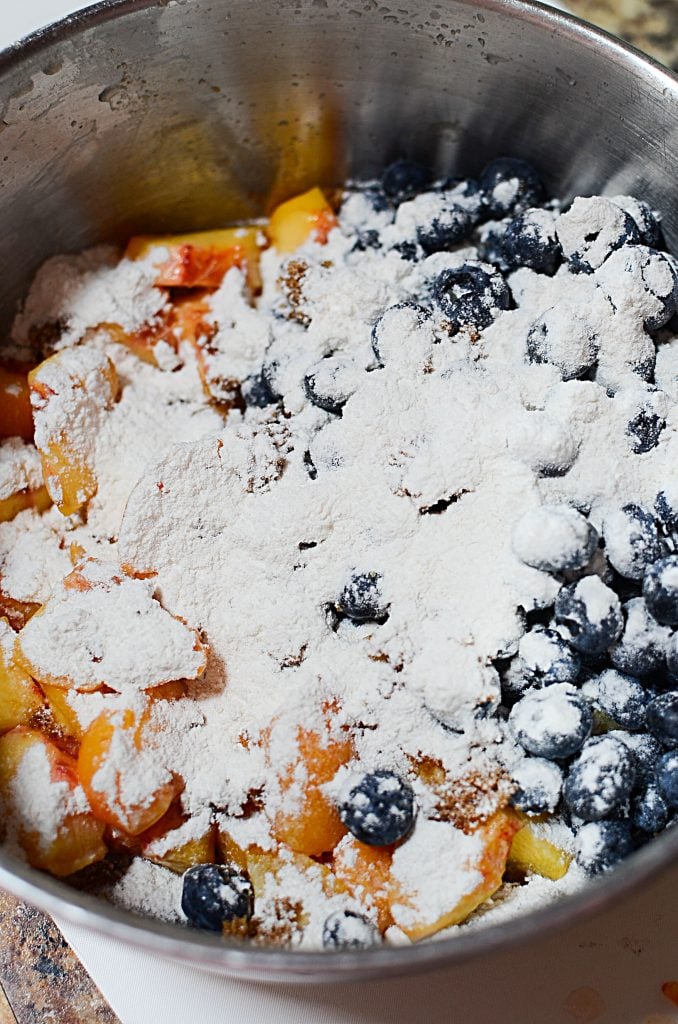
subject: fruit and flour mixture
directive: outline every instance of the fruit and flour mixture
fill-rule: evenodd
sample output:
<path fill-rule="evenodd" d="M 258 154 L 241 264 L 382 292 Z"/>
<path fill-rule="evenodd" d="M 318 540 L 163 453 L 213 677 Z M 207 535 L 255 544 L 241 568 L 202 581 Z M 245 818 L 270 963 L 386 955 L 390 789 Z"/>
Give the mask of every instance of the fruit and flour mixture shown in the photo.
<path fill-rule="evenodd" d="M 0 788 L 5 849 L 124 908 L 253 942 L 332 950 L 422 940 L 519 914 L 572 891 L 666 828 L 678 813 L 678 263 L 663 248 L 660 218 L 639 196 L 581 197 L 564 206 L 547 199 L 533 168 L 506 157 L 490 163 L 478 178 L 430 182 L 422 167 L 399 160 L 376 182 L 347 188 L 335 201 L 315 188 L 280 205 L 267 222 L 185 236 L 133 238 L 124 254 L 107 247 L 51 259 L 40 269 L 13 326 L 0 369 Z"/>

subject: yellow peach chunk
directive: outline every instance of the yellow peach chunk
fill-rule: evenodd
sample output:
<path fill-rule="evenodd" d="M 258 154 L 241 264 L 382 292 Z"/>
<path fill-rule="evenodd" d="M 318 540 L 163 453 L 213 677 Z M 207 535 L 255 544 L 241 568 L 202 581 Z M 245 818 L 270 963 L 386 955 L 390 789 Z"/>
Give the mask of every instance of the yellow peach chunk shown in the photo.
<path fill-rule="evenodd" d="M 14 518 L 20 512 L 32 507 L 39 512 L 44 512 L 51 506 L 52 500 L 45 485 L 34 491 L 26 491 L 17 493 L 7 498 L 0 498 L 0 522 L 7 522 Z"/>
<path fill-rule="evenodd" d="M 21 725 L 26 725 L 43 704 L 40 692 L 32 679 L 15 661 L 15 654 L 17 637 L 6 619 L 2 618 L 0 622 L 0 734 Z"/>
<path fill-rule="evenodd" d="M 119 384 L 114 366 L 108 357 L 96 349 L 80 346 L 55 353 L 28 374 L 35 425 L 35 443 L 41 455 L 45 484 L 51 498 L 64 515 L 70 515 L 79 510 L 98 491 L 94 465 L 94 454 L 96 439 L 106 414 L 113 406 L 118 396 Z"/>
<path fill-rule="evenodd" d="M 68 691 L 58 686 L 42 683 L 40 688 L 44 694 L 56 724 L 64 735 L 78 741 L 82 738 L 83 730 L 76 712 L 68 700 Z"/>
<path fill-rule="evenodd" d="M 340 767 L 348 762 L 353 755 L 353 745 L 350 736 L 333 727 L 332 712 L 328 711 L 324 727 L 309 729 L 298 725 L 295 731 L 295 755 L 290 763 L 274 766 L 279 773 L 279 783 L 282 796 L 282 806 L 274 816 L 273 833 L 276 839 L 298 853 L 315 856 L 331 851 L 346 832 L 334 802 L 327 796 L 322 787 L 333 778 Z M 289 728 L 288 723 L 275 722 L 270 732 L 274 742 L 276 730 Z"/>
<path fill-rule="evenodd" d="M 187 819 L 182 816 L 180 810 L 174 805 L 162 819 L 139 837 L 141 841 L 141 853 L 145 858 L 178 874 L 182 874 L 189 868 L 197 864 L 215 863 L 216 847 L 215 830 L 209 811 L 193 819 Z"/>
<path fill-rule="evenodd" d="M 75 761 L 39 731 L 20 726 L 0 737 L 0 792 L 9 820 L 9 830 L 14 832 L 31 865 L 61 878 L 103 859 L 108 851 L 103 840 L 104 827 L 91 813 L 86 797 L 78 781 Z M 50 802 L 51 812 L 47 822 L 41 808 L 45 801 Z"/>
<path fill-rule="evenodd" d="M 165 236 L 136 236 L 129 241 L 125 255 L 129 259 L 136 260 L 145 258 L 157 250 L 159 257 L 157 287 L 202 288 L 218 288 L 226 272 L 234 266 L 244 270 L 251 288 L 256 291 L 262 285 L 259 273 L 260 238 L 261 232 L 259 228 L 249 226 L 220 229 Z"/>
<path fill-rule="evenodd" d="M 391 896 L 390 887 L 390 876 L 392 860 L 392 848 L 369 846 L 360 842 L 350 834 L 344 837 L 335 849 L 333 855 L 333 870 L 337 879 L 360 905 L 374 908 L 378 925 L 382 933 L 392 924 L 390 905 Z"/>
<path fill-rule="evenodd" d="M 139 835 L 161 819 L 183 787 L 182 781 L 166 767 L 159 751 L 151 745 L 151 730 L 148 713 L 135 713 L 130 707 L 120 711 L 106 711 L 97 717 L 84 733 L 78 756 L 78 776 L 95 815 L 98 820 L 133 836 Z"/>
<path fill-rule="evenodd" d="M 572 860 L 571 855 L 537 833 L 534 826 L 526 822 L 514 836 L 508 857 L 508 866 L 526 873 L 534 873 L 553 880 L 560 880 L 567 872 Z"/>
<path fill-rule="evenodd" d="M 33 419 L 28 382 L 28 370 L 0 365 L 0 438 L 20 437 L 26 440 L 31 440 L 33 436 Z"/>
<path fill-rule="evenodd" d="M 393 854 L 390 905 L 394 923 L 413 941 L 418 941 L 443 929 L 462 922 L 497 890 L 501 884 L 512 839 L 520 825 L 516 815 L 508 811 L 498 811 L 484 824 L 467 834 L 448 822 L 419 819 L 411 835 Z"/>
<path fill-rule="evenodd" d="M 315 187 L 282 203 L 273 211 L 266 230 L 272 244 L 279 253 L 289 253 L 295 250 L 311 237 L 321 243 L 325 243 L 330 230 L 337 225 L 337 219 L 323 192 L 319 188 Z"/>

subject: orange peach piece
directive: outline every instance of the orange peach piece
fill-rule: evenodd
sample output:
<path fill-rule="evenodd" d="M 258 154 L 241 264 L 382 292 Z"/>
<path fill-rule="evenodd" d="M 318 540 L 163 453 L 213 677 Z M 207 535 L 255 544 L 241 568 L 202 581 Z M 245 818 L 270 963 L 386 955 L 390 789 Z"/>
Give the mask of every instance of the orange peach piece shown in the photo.
<path fill-rule="evenodd" d="M 34 414 L 36 446 L 41 454 L 45 484 L 52 500 L 66 517 L 76 512 L 98 491 L 93 462 L 93 450 L 102 415 L 113 407 L 118 395 L 119 383 L 116 371 L 110 359 L 98 351 L 81 347 L 60 351 L 39 364 L 28 376 Z"/>
<path fill-rule="evenodd" d="M 319 188 L 315 187 L 282 203 L 273 211 L 266 230 L 272 244 L 279 253 L 289 253 L 294 251 L 310 238 L 322 244 L 326 242 L 330 230 L 336 226 L 338 221 L 324 194 Z"/>
<path fill-rule="evenodd" d="M 141 853 L 145 858 L 178 874 L 182 874 L 189 868 L 197 864 L 214 863 L 216 854 L 216 841 L 215 828 L 207 816 L 198 823 L 183 818 L 178 811 L 174 813 L 171 807 L 166 816 L 139 837 L 141 841 Z"/>
<path fill-rule="evenodd" d="M 508 857 L 508 865 L 520 871 L 534 873 L 553 880 L 559 880 L 567 873 L 573 856 L 539 834 L 538 825 L 524 823 L 513 839 Z"/>
<path fill-rule="evenodd" d="M 14 660 L 16 636 L 4 617 L 0 622 L 0 734 L 21 725 L 26 725 L 43 704 L 40 692 L 32 679 Z"/>
<path fill-rule="evenodd" d="M 0 791 L 11 815 L 21 822 L 18 837 L 31 865 L 49 872 L 59 878 L 69 875 L 103 859 L 108 851 L 103 840 L 104 826 L 87 810 L 81 809 L 86 802 L 78 786 L 76 762 L 39 731 L 20 726 L 0 738 Z M 22 795 L 21 769 L 25 756 L 38 748 L 42 748 L 50 776 L 45 785 L 55 787 L 54 802 L 63 803 L 64 783 L 71 792 L 74 810 L 66 809 L 57 827 L 56 836 L 48 841 L 35 829 L 30 828 L 30 807 L 25 806 L 31 798 L 30 783 L 26 793 Z M 49 791 L 44 797 L 49 800 Z"/>
<path fill-rule="evenodd" d="M 443 929 L 462 922 L 500 887 L 513 837 L 520 827 L 520 822 L 514 813 L 502 809 L 468 835 L 446 822 L 419 820 L 410 836 L 394 853 L 391 874 L 390 907 L 395 924 L 413 941 L 421 940 Z M 466 876 L 468 891 L 450 897 L 450 906 L 445 905 L 445 895 Z M 427 859 L 432 864 L 431 871 L 426 870 Z M 446 864 L 447 856 L 454 859 Z"/>
<path fill-rule="evenodd" d="M 30 441 L 33 437 L 33 418 L 30 399 L 28 381 L 28 370 L 15 369 L 0 365 L 0 438 L 5 438 L 17 436 Z"/>
<path fill-rule="evenodd" d="M 315 856 L 332 851 L 346 831 L 335 805 L 321 787 L 333 778 L 340 767 L 348 762 L 354 754 L 352 740 L 346 735 L 333 736 L 326 732 L 319 732 L 298 726 L 296 734 L 296 755 L 293 761 L 280 767 L 280 786 L 283 796 L 283 807 L 275 816 L 272 827 L 275 838 L 298 853 Z"/>
<path fill-rule="evenodd" d="M 376 912 L 378 925 L 382 933 L 392 924 L 390 905 L 390 875 L 392 859 L 392 848 L 369 846 L 360 842 L 351 835 L 346 835 L 336 847 L 333 856 L 333 871 L 338 880 L 360 905 L 371 905 Z"/>
<path fill-rule="evenodd" d="M 68 691 L 58 686 L 42 683 L 40 687 L 44 694 L 52 714 L 54 720 L 64 735 L 78 741 L 82 740 L 83 730 L 76 712 L 68 700 Z"/>
<path fill-rule="evenodd" d="M 47 510 L 52 505 L 52 500 L 45 486 L 33 491 L 22 491 L 4 499 L 0 499 L 0 522 L 7 522 L 14 518 L 20 512 L 32 507 L 41 513 Z"/>
<path fill-rule="evenodd" d="M 165 256 L 159 263 L 156 286 L 180 288 L 218 288 L 226 272 L 233 267 L 244 269 L 251 288 L 256 291 L 262 286 L 258 267 L 260 251 L 260 228 L 248 226 L 163 236 L 137 236 L 132 238 L 127 246 L 126 257 L 133 260 L 145 258 L 156 249 Z"/>
<path fill-rule="evenodd" d="M 146 739 L 144 734 L 148 721 L 147 712 L 138 717 L 130 708 L 120 711 L 106 711 L 96 718 L 83 735 L 78 758 L 78 774 L 95 816 L 101 821 L 134 836 L 148 829 L 163 816 L 183 787 L 180 779 L 173 775 L 145 750 Z M 129 788 L 135 793 L 131 798 Z"/>
<path fill-rule="evenodd" d="M 1 588 L 1 579 L 0 582 L 0 617 L 6 618 L 14 630 L 21 630 L 30 619 L 41 607 L 38 603 L 21 601 L 15 599 L 4 593 Z"/>

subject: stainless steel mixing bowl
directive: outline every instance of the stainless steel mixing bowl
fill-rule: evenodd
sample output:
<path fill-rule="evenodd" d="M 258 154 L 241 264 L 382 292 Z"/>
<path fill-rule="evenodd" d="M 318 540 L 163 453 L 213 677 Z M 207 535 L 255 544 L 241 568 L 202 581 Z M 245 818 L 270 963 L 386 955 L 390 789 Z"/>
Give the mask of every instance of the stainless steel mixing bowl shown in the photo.
<path fill-rule="evenodd" d="M 675 169 L 678 165 L 678 79 L 637 52 L 574 19 L 534 3 L 497 0 L 108 0 L 37 34 L 0 55 L 0 307 L 6 325 L 35 268 L 48 256 L 135 232 L 205 227 L 261 212 L 277 198 L 318 181 L 325 185 L 377 173 L 386 161 L 400 154 L 423 157 L 440 172 L 474 173 L 493 155 L 515 154 L 535 162 L 553 193 L 567 198 L 578 192 L 637 193 L 663 211 L 666 238 L 678 248 Z M 567 924 L 616 900 L 678 857 L 678 827 L 651 844 L 580 895 L 507 924 L 413 947 L 328 955 L 250 948 L 124 914 L 0 854 L 0 884 L 50 913 L 143 948 L 226 973 L 267 980 L 344 979 L 401 973 L 476 957 Z"/>

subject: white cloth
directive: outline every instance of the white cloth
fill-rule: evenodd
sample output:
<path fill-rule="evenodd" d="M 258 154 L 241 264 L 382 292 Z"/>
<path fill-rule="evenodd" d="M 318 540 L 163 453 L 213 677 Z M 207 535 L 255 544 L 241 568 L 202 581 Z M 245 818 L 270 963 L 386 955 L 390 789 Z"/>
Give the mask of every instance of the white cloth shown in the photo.
<path fill-rule="evenodd" d="M 188 1021 L 211 1024 L 237 1020 L 249 1024 L 471 1024 L 677 1024 L 678 1010 L 661 993 L 662 982 L 678 979 L 678 867 L 612 911 L 538 944 L 520 947 L 478 962 L 422 976 L 356 985 L 295 987 L 258 985 L 226 979 L 145 954 L 64 922 L 57 923 L 124 1024 L 184 1024 Z M 6 45 L 49 21 L 87 5 L 76 0 L 5 0 L 0 21 L 0 45 Z"/>

